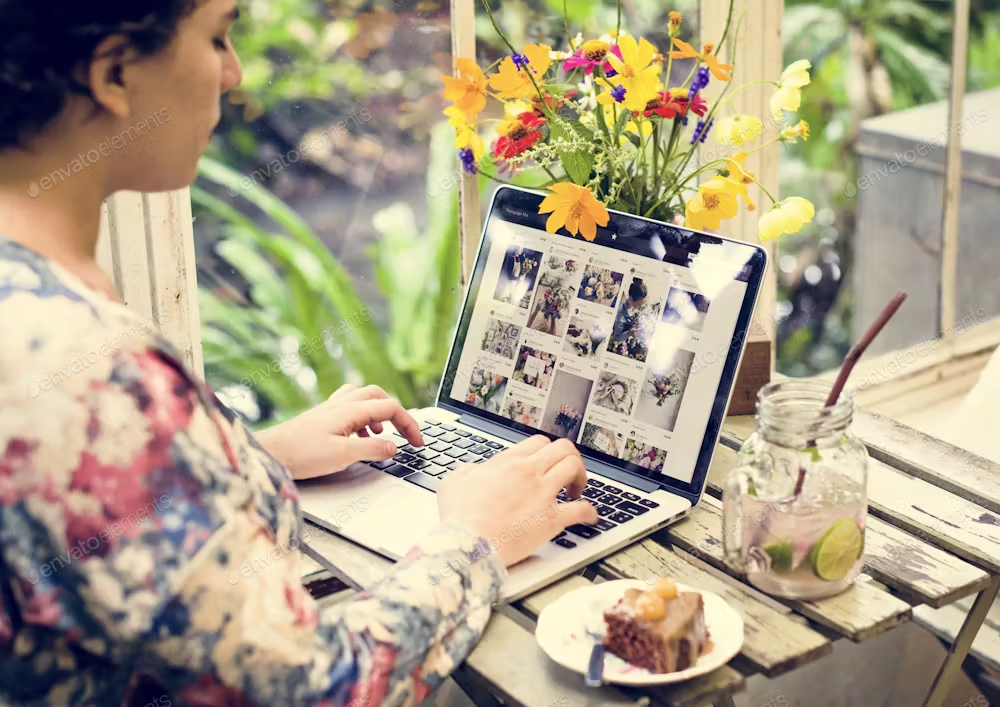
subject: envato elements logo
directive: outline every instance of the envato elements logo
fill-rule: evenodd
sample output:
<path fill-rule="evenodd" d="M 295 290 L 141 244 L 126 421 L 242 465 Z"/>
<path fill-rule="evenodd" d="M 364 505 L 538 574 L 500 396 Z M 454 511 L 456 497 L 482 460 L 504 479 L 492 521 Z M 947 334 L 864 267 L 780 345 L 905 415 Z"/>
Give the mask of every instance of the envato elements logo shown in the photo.
<path fill-rule="evenodd" d="M 111 539 L 121 537 L 127 533 L 130 527 L 138 527 L 146 520 L 157 516 L 170 506 L 170 500 L 167 495 L 163 495 L 155 501 L 107 526 L 85 540 L 80 540 L 74 545 L 68 548 L 67 552 L 40 566 L 37 572 L 32 571 L 28 573 L 29 582 L 36 585 L 43 577 L 48 578 L 70 564 L 71 560 L 78 561 L 90 554 L 111 543 Z"/>
<path fill-rule="evenodd" d="M 916 162 L 918 157 L 925 157 L 932 151 L 947 146 L 948 138 L 954 134 L 961 136 L 967 131 L 966 120 L 961 122 L 943 131 L 938 135 L 919 144 L 913 149 L 908 149 L 901 155 L 897 153 L 893 159 L 872 170 L 854 182 L 850 182 L 845 186 L 844 195 L 850 198 L 876 184 L 883 178 L 891 174 L 895 174 L 903 168 Z M 967 118 L 974 128 L 989 121 L 989 115 L 986 111 L 980 110 Z"/>
<path fill-rule="evenodd" d="M 255 371 L 250 375 L 241 379 L 240 384 L 245 387 L 255 388 L 263 381 L 300 364 L 303 357 L 308 357 L 317 352 L 323 350 L 337 338 L 345 337 L 364 323 L 371 321 L 372 317 L 370 310 L 366 307 L 362 307 L 358 312 L 315 335 L 299 348 L 272 360 L 265 368 Z"/>
<path fill-rule="evenodd" d="M 109 157 L 114 151 L 123 149 L 126 145 L 147 134 L 152 127 L 159 127 L 171 120 L 171 116 L 168 110 L 164 108 L 117 135 L 100 143 L 97 147 L 90 149 L 85 153 L 81 153 L 64 167 L 59 168 L 48 175 L 37 181 L 33 181 L 28 187 L 28 195 L 33 198 L 38 197 L 43 191 L 47 191 L 62 183 L 71 176 L 79 173 L 98 162 L 102 156 Z"/>
<path fill-rule="evenodd" d="M 229 187 L 228 192 L 231 197 L 237 197 L 241 191 L 246 191 L 257 185 L 263 180 L 269 179 L 296 163 L 302 158 L 318 152 L 328 145 L 335 144 L 333 133 L 340 136 L 346 135 L 371 119 L 372 115 L 367 107 L 363 107 L 347 118 L 327 127 L 323 130 L 312 134 L 301 142 L 299 149 L 294 149 L 260 167 L 241 179 L 238 185 Z"/>
<path fill-rule="evenodd" d="M 136 335 L 144 337 L 150 334 L 155 328 L 145 320 L 140 320 L 135 322 L 126 330 L 112 337 L 104 337 L 96 348 L 83 352 L 76 352 L 73 356 L 68 358 L 58 370 L 52 370 L 42 377 L 33 381 L 29 385 L 30 398 L 34 399 L 81 373 L 88 368 L 95 365 L 103 358 L 110 357 L 120 350 L 130 337 Z M 165 321 L 161 317 L 161 323 Z"/>
<path fill-rule="evenodd" d="M 276 545 L 264 553 L 242 563 L 239 568 L 239 575 L 229 572 L 226 577 L 229 584 L 234 586 L 244 579 L 248 579 L 269 568 L 277 561 L 283 557 L 297 550 L 311 538 L 315 536 L 322 536 L 330 532 L 320 527 L 306 524 L 300 534 L 286 547 Z M 363 513 L 370 509 L 370 503 L 367 495 L 360 498 L 353 498 L 350 503 L 341 506 L 324 519 L 337 527 L 341 527 L 351 519 L 353 513 Z"/>

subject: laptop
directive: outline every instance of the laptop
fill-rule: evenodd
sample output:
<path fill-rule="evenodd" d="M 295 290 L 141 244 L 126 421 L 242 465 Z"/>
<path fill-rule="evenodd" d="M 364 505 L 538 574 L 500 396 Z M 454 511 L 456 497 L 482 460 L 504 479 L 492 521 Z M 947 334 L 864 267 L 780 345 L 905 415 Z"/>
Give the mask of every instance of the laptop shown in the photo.
<path fill-rule="evenodd" d="M 534 434 L 573 440 L 584 458 L 590 480 L 583 496 L 598 510 L 598 524 L 572 526 L 510 570 L 500 598 L 515 601 L 685 516 L 701 497 L 730 397 L 767 263 L 766 251 L 753 245 L 613 211 L 607 227 L 599 227 L 595 241 L 545 231 L 547 215 L 537 213 L 544 194 L 504 185 L 495 191 L 435 406 L 416 411 L 426 446 L 414 449 L 388 425 L 383 435 L 399 443 L 398 456 L 384 462 L 358 464 L 337 474 L 299 484 L 301 504 L 306 519 L 396 561 L 439 522 L 435 494 L 441 483 L 460 465 L 480 463 Z"/>

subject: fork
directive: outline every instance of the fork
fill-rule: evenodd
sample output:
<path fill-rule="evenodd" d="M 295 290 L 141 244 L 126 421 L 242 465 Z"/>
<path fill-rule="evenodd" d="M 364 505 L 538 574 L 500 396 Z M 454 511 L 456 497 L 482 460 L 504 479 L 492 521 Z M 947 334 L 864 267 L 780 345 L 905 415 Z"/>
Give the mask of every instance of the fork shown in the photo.
<path fill-rule="evenodd" d="M 591 653 L 585 678 L 585 683 L 587 687 L 601 687 L 603 683 L 602 675 L 603 677 L 604 655 L 605 651 L 603 642 L 604 634 L 602 623 L 600 631 L 595 630 L 593 624 L 589 622 L 585 624 L 586 634 L 595 640 Z"/>

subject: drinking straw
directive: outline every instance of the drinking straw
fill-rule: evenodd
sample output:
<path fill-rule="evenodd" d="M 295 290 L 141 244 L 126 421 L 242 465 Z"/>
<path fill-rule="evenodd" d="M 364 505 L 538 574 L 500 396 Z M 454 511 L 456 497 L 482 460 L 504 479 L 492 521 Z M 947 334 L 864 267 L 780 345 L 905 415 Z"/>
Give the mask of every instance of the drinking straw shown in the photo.
<path fill-rule="evenodd" d="M 886 325 L 902 304 L 907 296 L 905 292 L 898 291 L 862 336 L 851 348 L 845 357 L 838 375 L 821 411 L 821 415 L 828 413 L 836 403 L 855 365 L 875 338 Z M 805 480 L 806 468 L 800 465 L 794 493 L 795 498 L 799 497 Z M 816 441 L 810 441 L 806 447 L 812 447 L 816 445 Z"/>

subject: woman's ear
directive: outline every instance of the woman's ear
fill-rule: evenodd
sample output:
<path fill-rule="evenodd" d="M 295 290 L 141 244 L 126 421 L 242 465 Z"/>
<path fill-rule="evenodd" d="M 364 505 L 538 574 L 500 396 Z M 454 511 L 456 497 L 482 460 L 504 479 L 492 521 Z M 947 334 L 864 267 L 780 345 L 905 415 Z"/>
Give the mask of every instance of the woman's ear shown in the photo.
<path fill-rule="evenodd" d="M 130 104 L 127 86 L 127 65 L 131 52 L 128 47 L 127 40 L 121 34 L 105 38 L 95 50 L 90 64 L 86 71 L 85 81 L 95 102 L 118 119 L 127 119 L 130 114 Z"/>

